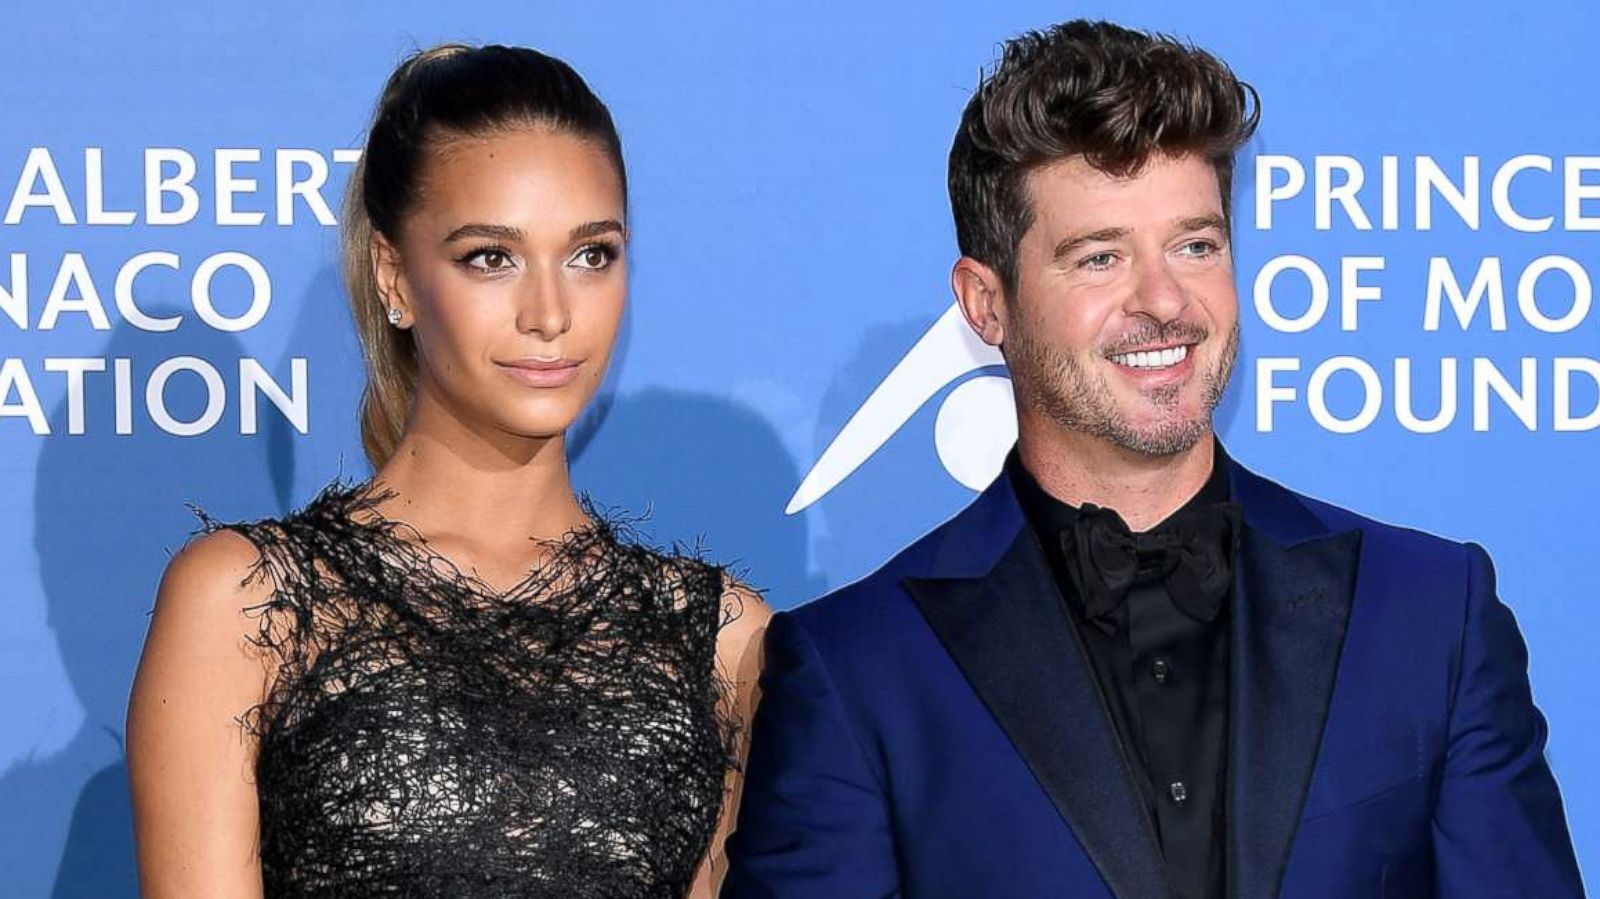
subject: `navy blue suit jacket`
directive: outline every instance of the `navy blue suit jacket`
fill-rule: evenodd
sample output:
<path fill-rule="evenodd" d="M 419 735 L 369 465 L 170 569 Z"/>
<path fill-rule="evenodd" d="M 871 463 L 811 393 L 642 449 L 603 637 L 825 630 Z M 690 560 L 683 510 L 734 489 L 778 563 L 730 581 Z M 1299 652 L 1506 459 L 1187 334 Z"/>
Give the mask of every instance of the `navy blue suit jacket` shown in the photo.
<path fill-rule="evenodd" d="M 1042 552 L 1003 474 L 977 501 L 867 578 L 773 620 L 725 897 L 1097 897 L 1156 899 L 1165 894 L 1155 835 Z M 1289 491 L 1234 464 L 1230 483 L 1246 518 L 1233 594 L 1227 857 L 1230 896 L 1245 899 L 1332 897 L 1569 897 L 1583 894 L 1557 788 L 1544 758 L 1545 722 L 1530 698 L 1525 647 L 1509 610 L 1496 599 L 1491 563 L 1482 549 L 1375 522 Z"/>

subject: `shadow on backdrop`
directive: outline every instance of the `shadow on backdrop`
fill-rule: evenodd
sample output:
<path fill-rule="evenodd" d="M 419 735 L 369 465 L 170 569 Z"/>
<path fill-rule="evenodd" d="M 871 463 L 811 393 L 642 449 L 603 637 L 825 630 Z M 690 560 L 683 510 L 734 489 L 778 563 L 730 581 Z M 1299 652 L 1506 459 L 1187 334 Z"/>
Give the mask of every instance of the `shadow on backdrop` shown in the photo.
<path fill-rule="evenodd" d="M 804 516 L 785 516 L 782 510 L 800 475 L 776 430 L 757 412 L 721 397 L 652 387 L 637 393 L 604 396 L 574 431 L 570 447 L 575 483 L 600 505 L 650 517 L 638 528 L 656 543 L 704 544 L 710 559 L 729 565 L 752 586 L 764 589 L 769 602 L 781 609 L 817 595 L 824 583 L 808 566 L 807 526 Z"/>
<path fill-rule="evenodd" d="M 293 358 L 307 358 L 309 389 L 309 427 L 306 435 L 294 435 L 292 479 L 278 486 L 278 505 L 293 509 L 335 478 L 360 481 L 370 477 L 370 470 L 362 450 L 359 425 L 361 399 L 365 386 L 365 372 L 361 349 L 337 265 L 330 264 L 320 267 L 294 307 L 297 314 L 276 370 L 286 379 Z"/>
<path fill-rule="evenodd" d="M 61 751 L 15 764 L 0 781 L 0 861 L 8 896 L 119 899 L 138 896 L 123 736 L 126 701 L 161 571 L 198 523 L 184 504 L 192 501 L 219 518 L 260 517 L 282 512 L 275 499 L 292 472 L 292 435 L 284 418 L 264 399 L 257 405 L 262 434 L 240 436 L 238 359 L 244 354 L 238 339 L 198 324 L 191 313 L 177 331 L 155 335 L 123 325 L 115 330 L 101 355 L 132 360 L 133 434 L 115 435 L 112 373 L 91 373 L 85 378 L 85 435 L 69 435 L 66 403 L 54 410 L 36 476 L 36 548 L 51 630 L 85 718 L 80 729 Z M 145 387 L 152 369 L 163 360 L 178 355 L 197 356 L 214 364 L 227 388 L 223 416 L 208 433 L 192 437 L 176 437 L 159 430 L 146 412 Z M 198 419 L 206 406 L 206 391 L 198 375 L 180 372 L 166 383 L 166 409 L 181 422 Z M 287 372 L 273 371 L 273 377 L 288 388 Z"/>
<path fill-rule="evenodd" d="M 823 524 L 816 541 L 818 565 L 833 576 L 835 588 L 872 572 L 901 549 L 973 499 L 976 494 L 959 484 L 945 469 L 935 447 L 933 423 L 949 392 L 973 374 L 969 372 L 941 386 L 872 456 L 804 514 L 820 516 Z M 927 330 L 932 320 L 928 315 L 878 323 L 864 330 L 846 360 L 837 368 L 820 401 L 812 463 Z M 885 497 L 894 497 L 893 506 L 885 504 Z"/>

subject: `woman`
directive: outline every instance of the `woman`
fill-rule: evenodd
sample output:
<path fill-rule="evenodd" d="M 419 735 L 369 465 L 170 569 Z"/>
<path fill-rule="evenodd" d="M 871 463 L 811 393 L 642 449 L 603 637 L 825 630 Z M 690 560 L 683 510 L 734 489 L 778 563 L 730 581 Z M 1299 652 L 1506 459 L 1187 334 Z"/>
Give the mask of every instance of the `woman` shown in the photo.
<path fill-rule="evenodd" d="M 619 139 L 606 108 L 566 64 L 525 48 L 447 46 L 417 54 L 389 79 L 346 203 L 345 272 L 370 374 L 361 427 L 376 477 L 359 487 L 331 486 L 303 510 L 279 521 L 217 525 L 174 557 L 163 581 L 129 709 L 128 748 L 142 883 L 146 897 L 343 896 L 714 896 L 734 804 L 742 733 L 751 711 L 765 605 L 713 565 L 640 547 L 573 495 L 563 436 L 600 384 L 626 301 L 626 186 Z"/>

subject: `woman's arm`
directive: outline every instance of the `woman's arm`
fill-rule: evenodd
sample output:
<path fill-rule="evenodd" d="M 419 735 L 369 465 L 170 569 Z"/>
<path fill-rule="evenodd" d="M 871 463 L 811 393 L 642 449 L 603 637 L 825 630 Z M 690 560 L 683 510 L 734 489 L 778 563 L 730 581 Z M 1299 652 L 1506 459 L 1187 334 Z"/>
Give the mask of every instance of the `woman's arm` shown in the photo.
<path fill-rule="evenodd" d="M 257 797 L 253 776 L 254 746 L 238 717 L 262 700 L 267 675 L 258 649 L 248 641 L 258 625 L 244 610 L 266 599 L 271 586 L 255 578 L 244 584 L 259 556 L 254 546 L 239 534 L 221 530 L 192 541 L 170 562 L 163 579 L 132 692 L 127 720 L 127 747 L 142 895 L 147 899 L 253 899 L 263 894 L 257 849 Z"/>
<path fill-rule="evenodd" d="M 727 773 L 719 822 L 706 856 L 698 871 L 686 899 L 715 899 L 727 869 L 724 847 L 737 816 L 742 780 L 742 768 L 748 754 L 750 725 L 759 697 L 758 684 L 764 631 L 771 616 L 770 607 L 751 589 L 732 581 L 724 596 L 724 604 L 736 617 L 721 629 L 718 636 L 717 665 L 733 687 L 728 696 L 729 707 L 723 711 L 737 723 L 737 751 L 740 767 Z"/>

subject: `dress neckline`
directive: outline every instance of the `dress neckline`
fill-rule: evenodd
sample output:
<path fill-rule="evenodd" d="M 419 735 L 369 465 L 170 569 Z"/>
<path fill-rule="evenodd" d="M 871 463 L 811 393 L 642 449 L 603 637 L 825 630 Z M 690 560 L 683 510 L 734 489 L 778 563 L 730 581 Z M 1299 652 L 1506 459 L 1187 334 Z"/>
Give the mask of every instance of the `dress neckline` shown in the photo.
<path fill-rule="evenodd" d="M 612 548 L 617 541 L 618 523 L 597 512 L 587 495 L 579 495 L 579 503 L 589 522 L 558 537 L 545 538 L 529 536 L 526 540 L 549 550 L 543 561 L 528 568 L 520 578 L 505 589 L 494 586 L 473 570 L 468 570 L 432 545 L 432 541 L 410 522 L 381 512 L 376 505 L 396 495 L 395 491 L 372 479 L 348 485 L 333 483 L 309 505 L 354 532 L 372 536 L 374 543 L 370 555 L 382 565 L 403 576 L 424 576 L 437 586 L 455 590 L 465 589 L 488 603 L 501 604 L 541 595 L 585 557 L 593 561 L 593 552 Z"/>

